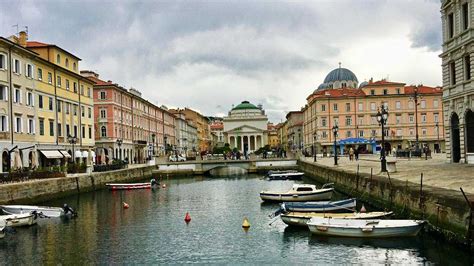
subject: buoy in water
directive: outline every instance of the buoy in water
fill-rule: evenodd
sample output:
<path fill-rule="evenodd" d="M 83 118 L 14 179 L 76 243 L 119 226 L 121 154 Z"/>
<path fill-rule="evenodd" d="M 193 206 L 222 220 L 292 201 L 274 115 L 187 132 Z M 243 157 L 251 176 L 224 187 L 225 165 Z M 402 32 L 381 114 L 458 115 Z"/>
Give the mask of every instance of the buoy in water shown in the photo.
<path fill-rule="evenodd" d="M 360 213 L 365 213 L 366 212 L 366 208 L 365 208 L 364 204 L 363 204 L 360 210 Z"/>
<path fill-rule="evenodd" d="M 163 183 L 162 188 L 166 188 L 166 184 L 164 184 Z"/>
<path fill-rule="evenodd" d="M 242 228 L 246 229 L 250 228 L 250 223 L 247 217 L 244 217 L 243 223 L 242 224 Z"/>
<path fill-rule="evenodd" d="M 129 208 L 129 204 L 128 204 L 125 202 L 123 202 L 123 207 L 124 209 L 128 209 Z"/>
<path fill-rule="evenodd" d="M 192 220 L 191 219 L 189 212 L 186 212 L 186 214 L 184 220 L 187 224 L 188 223 Z"/>

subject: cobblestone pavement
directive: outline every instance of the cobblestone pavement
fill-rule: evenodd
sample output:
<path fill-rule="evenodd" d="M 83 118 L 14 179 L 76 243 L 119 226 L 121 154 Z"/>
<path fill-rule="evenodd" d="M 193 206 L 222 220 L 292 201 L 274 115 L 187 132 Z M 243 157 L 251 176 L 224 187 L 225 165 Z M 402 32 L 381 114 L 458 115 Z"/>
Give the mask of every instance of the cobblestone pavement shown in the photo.
<path fill-rule="evenodd" d="M 390 177 L 399 180 L 412 182 L 419 184 L 421 173 L 423 173 L 423 184 L 431 186 L 451 189 L 460 192 L 460 186 L 467 193 L 474 195 L 474 165 L 446 163 L 445 154 L 434 154 L 432 159 L 398 159 L 389 155 L 386 160 L 396 160 L 397 173 L 390 173 Z M 338 166 L 334 166 L 334 157 L 317 158 L 317 163 L 320 164 L 345 170 L 356 172 L 359 164 L 359 172 L 364 173 L 369 173 L 373 168 L 373 174 L 386 175 L 380 173 L 381 164 L 379 159 L 379 155 L 362 155 L 358 161 L 350 161 L 348 157 L 339 158 L 338 162 Z M 302 158 L 302 160 L 309 162 L 313 162 L 314 158 L 310 157 Z"/>

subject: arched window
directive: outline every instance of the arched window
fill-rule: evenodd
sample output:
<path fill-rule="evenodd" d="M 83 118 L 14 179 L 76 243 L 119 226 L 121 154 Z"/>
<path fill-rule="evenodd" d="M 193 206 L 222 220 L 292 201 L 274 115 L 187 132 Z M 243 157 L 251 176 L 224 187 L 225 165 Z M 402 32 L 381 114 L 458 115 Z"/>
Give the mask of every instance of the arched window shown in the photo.
<path fill-rule="evenodd" d="M 61 58 L 60 60 L 60 56 L 58 53 L 57 58 L 57 64 L 60 64 Z"/>
<path fill-rule="evenodd" d="M 65 66 L 68 67 L 69 67 L 69 61 L 67 57 L 65 60 Z"/>
<path fill-rule="evenodd" d="M 73 70 L 76 70 L 76 63 L 74 61 L 73 66 Z"/>
<path fill-rule="evenodd" d="M 107 132 L 106 134 L 106 128 L 107 127 L 103 126 L 101 128 L 101 137 L 106 137 Z"/>

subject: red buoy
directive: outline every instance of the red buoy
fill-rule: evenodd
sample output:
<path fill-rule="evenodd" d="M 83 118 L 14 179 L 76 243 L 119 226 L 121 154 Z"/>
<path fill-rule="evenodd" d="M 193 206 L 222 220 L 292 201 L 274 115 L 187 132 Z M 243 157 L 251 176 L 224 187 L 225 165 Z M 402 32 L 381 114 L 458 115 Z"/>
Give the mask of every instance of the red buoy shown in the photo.
<path fill-rule="evenodd" d="M 191 216 L 190 218 L 189 212 L 187 212 L 184 219 L 185 222 L 188 223 L 191 221 Z"/>
<path fill-rule="evenodd" d="M 366 212 L 366 208 L 365 208 L 364 204 L 363 204 L 360 210 L 360 213 L 365 213 Z"/>
<path fill-rule="evenodd" d="M 129 204 L 128 204 L 124 202 L 123 203 L 123 207 L 124 209 L 128 209 L 129 208 Z"/>

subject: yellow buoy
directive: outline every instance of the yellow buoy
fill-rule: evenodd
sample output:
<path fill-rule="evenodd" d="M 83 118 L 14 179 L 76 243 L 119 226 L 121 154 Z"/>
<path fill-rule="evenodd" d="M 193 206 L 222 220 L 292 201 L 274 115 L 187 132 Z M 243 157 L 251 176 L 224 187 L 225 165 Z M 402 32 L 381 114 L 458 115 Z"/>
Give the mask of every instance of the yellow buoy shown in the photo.
<path fill-rule="evenodd" d="M 243 228 L 250 228 L 250 223 L 247 217 L 244 217 L 244 219 L 242 225 Z"/>

